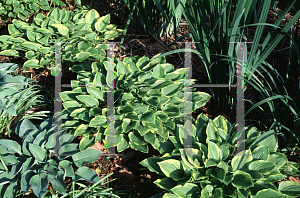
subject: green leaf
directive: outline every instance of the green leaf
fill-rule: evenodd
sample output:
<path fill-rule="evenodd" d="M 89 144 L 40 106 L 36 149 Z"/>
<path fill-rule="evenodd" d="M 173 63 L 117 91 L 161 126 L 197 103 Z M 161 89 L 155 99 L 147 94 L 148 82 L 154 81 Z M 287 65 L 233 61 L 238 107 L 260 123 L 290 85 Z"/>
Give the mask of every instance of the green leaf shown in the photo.
<path fill-rule="evenodd" d="M 80 95 L 75 97 L 77 98 L 77 99 L 89 107 L 98 107 L 99 105 L 99 104 L 98 100 L 92 97 L 93 96 L 85 95 Z"/>
<path fill-rule="evenodd" d="M 95 88 L 93 87 L 87 86 L 87 92 L 93 97 L 102 101 L 105 101 L 105 93 L 101 90 L 99 88 Z"/>
<path fill-rule="evenodd" d="M 69 177 L 72 177 L 73 181 L 75 178 L 75 174 L 72 166 L 72 162 L 71 162 L 67 160 L 63 160 L 59 162 L 59 167 L 63 168 L 65 172 L 65 175 Z"/>
<path fill-rule="evenodd" d="M 26 68 L 40 68 L 41 66 L 39 64 L 39 60 L 35 59 L 30 59 L 32 60 L 28 60 L 24 63 L 23 67 Z"/>
<path fill-rule="evenodd" d="M 95 137 L 93 135 L 89 134 L 90 135 L 86 135 L 80 140 L 79 147 L 81 151 L 85 149 L 94 145 L 95 143 Z"/>
<path fill-rule="evenodd" d="M 280 193 L 280 192 L 270 189 L 262 189 L 264 190 L 260 190 L 255 196 L 252 197 L 255 198 L 263 198 L 261 197 L 266 198 L 283 198 L 283 194 Z"/>
<path fill-rule="evenodd" d="M 94 9 L 93 9 L 88 12 L 87 13 L 85 16 L 85 21 L 90 24 L 93 25 L 94 25 L 96 21 L 100 16 L 98 12 Z"/>
<path fill-rule="evenodd" d="M 180 161 L 173 159 L 169 159 L 167 160 L 163 160 L 165 161 L 158 162 L 158 164 L 161 170 L 167 177 L 171 177 L 174 181 L 178 181 L 181 180 L 184 174 L 184 172 L 182 168 L 182 163 L 181 165 Z"/>
<path fill-rule="evenodd" d="M 169 85 L 166 87 L 162 89 L 162 94 L 168 96 L 174 96 L 177 92 L 181 90 L 184 84 L 182 83 L 171 83 L 173 84 Z"/>
<path fill-rule="evenodd" d="M 155 124 L 155 115 L 153 111 L 148 111 L 144 113 L 141 117 L 141 121 L 143 122 L 147 122 Z"/>
<path fill-rule="evenodd" d="M 234 178 L 232 182 L 232 185 L 238 188 L 245 189 L 249 188 L 250 187 L 254 186 L 252 177 L 251 176 L 251 175 L 245 172 L 238 170 L 234 172 Z"/>
<path fill-rule="evenodd" d="M 98 115 L 92 119 L 89 125 L 91 127 L 106 126 L 107 124 L 106 122 L 107 120 L 105 116 L 100 116 Z"/>
<path fill-rule="evenodd" d="M 40 198 L 44 196 L 47 190 L 48 184 L 47 178 L 47 174 L 43 173 L 35 175 L 30 179 L 29 183 L 32 188 L 33 191 L 36 196 Z"/>
<path fill-rule="evenodd" d="M 22 45 L 20 46 L 22 46 L 30 50 L 36 51 L 43 46 L 39 45 L 41 44 L 37 44 L 32 42 L 24 42 L 20 44 Z"/>
<path fill-rule="evenodd" d="M 75 137 L 81 135 L 88 134 L 89 132 L 89 126 L 85 124 L 81 124 L 75 131 L 74 135 Z"/>
<path fill-rule="evenodd" d="M 262 160 L 258 160 L 253 162 L 249 164 L 249 170 L 254 170 L 262 174 L 267 174 L 271 173 L 274 168 L 275 168 L 275 164 L 274 163 Z"/>
<path fill-rule="evenodd" d="M 51 26 L 57 28 L 58 32 L 63 35 L 68 35 L 69 34 L 69 30 L 68 27 L 64 26 L 66 25 L 58 24 L 51 24 Z"/>
<path fill-rule="evenodd" d="M 51 183 L 52 187 L 59 193 L 61 194 L 65 194 L 66 190 L 66 187 L 64 181 L 64 172 L 63 174 L 60 170 L 58 173 L 58 175 L 55 179 L 53 176 L 49 175 L 48 174 L 48 179 Z"/>
<path fill-rule="evenodd" d="M 285 154 L 277 152 L 273 152 L 275 153 L 271 153 L 268 158 L 267 161 L 272 162 L 276 165 L 274 166 L 279 169 L 280 168 L 287 162 L 287 158 Z"/>
<path fill-rule="evenodd" d="M 175 193 L 178 197 L 189 197 L 193 198 L 200 197 L 200 191 L 199 187 L 195 184 L 190 183 L 186 183 L 183 185 L 178 185 L 171 189 L 171 192 Z"/>
<path fill-rule="evenodd" d="M 235 156 L 233 158 L 231 162 L 231 165 L 233 169 L 233 171 L 240 170 L 242 170 L 246 168 L 247 164 L 253 160 L 252 154 L 250 150 L 246 150 L 246 151 L 243 152 L 243 151 L 239 153 Z"/>
<path fill-rule="evenodd" d="M 105 30 L 105 28 L 110 22 L 110 16 L 109 14 L 104 16 L 103 16 L 99 18 L 95 24 L 95 26 L 96 30 L 100 32 L 104 30 Z"/>
<path fill-rule="evenodd" d="M 87 59 L 91 54 L 90 52 L 81 52 L 77 54 L 76 55 L 77 61 L 80 62 L 81 62 Z"/>
<path fill-rule="evenodd" d="M 252 153 L 253 153 L 253 159 L 256 160 L 267 160 L 267 159 L 269 156 L 269 151 L 267 146 L 260 146 L 256 148 L 255 148 Z"/>
<path fill-rule="evenodd" d="M 17 153 L 21 155 L 22 155 L 21 146 L 16 142 L 12 140 L 6 139 L 0 139 L 0 145 L 1 145 L 5 146 L 8 150 L 9 151 L 13 153 Z"/>
<path fill-rule="evenodd" d="M 29 149 L 32 154 L 36 159 L 36 160 L 40 162 L 44 162 L 46 158 L 47 152 L 47 150 L 39 146 L 33 144 L 29 144 Z"/>
<path fill-rule="evenodd" d="M 102 152 L 96 149 L 86 149 L 72 156 L 74 163 L 77 167 L 80 167 L 86 164 L 91 163 L 92 163 L 98 159 L 102 153 Z"/>
<path fill-rule="evenodd" d="M 84 167 L 80 167 L 77 171 L 76 173 L 76 177 L 77 179 L 75 180 L 82 179 L 83 179 L 87 181 L 92 183 L 96 183 L 100 181 L 100 179 L 98 175 L 91 169 L 87 167 L 83 166 Z"/>
<path fill-rule="evenodd" d="M 0 55 L 5 56 L 17 56 L 18 54 L 19 53 L 15 50 L 4 50 L 0 52 Z"/>
<path fill-rule="evenodd" d="M 169 190 L 177 185 L 177 181 L 176 183 L 172 178 L 166 177 L 164 178 L 155 180 L 153 183 L 154 183 L 159 186 L 159 187 L 169 191 L 171 191 Z"/>
<path fill-rule="evenodd" d="M 296 182 L 288 181 L 281 181 L 279 185 L 278 190 L 282 193 L 289 196 L 296 197 L 300 195 L 300 184 Z"/>
<path fill-rule="evenodd" d="M 34 174 L 32 170 L 29 170 L 25 172 L 22 175 L 20 185 L 21 183 L 21 189 L 23 193 L 23 194 L 27 193 L 30 188 L 30 186 L 29 182 L 32 177 Z"/>

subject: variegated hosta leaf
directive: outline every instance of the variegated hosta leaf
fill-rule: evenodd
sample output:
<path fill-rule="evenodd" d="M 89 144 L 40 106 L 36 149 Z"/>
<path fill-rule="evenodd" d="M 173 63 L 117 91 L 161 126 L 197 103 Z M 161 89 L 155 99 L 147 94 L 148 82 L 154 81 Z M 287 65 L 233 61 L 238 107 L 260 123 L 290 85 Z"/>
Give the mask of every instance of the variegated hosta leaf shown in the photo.
<path fill-rule="evenodd" d="M 198 197 L 256 197 L 268 197 L 272 196 L 279 197 L 300 196 L 299 185 L 295 182 L 281 182 L 278 190 L 272 183 L 280 181 L 288 175 L 292 174 L 300 176 L 300 172 L 296 169 L 300 166 L 295 163 L 288 163 L 286 156 L 282 153 L 274 152 L 274 147 L 277 143 L 276 141 L 262 146 L 268 136 L 272 135 L 272 131 L 265 132 L 266 136 L 253 127 L 246 127 L 245 134 L 246 139 L 254 139 L 249 144 L 249 149 L 237 153 L 236 136 L 236 131 L 231 129 L 237 126 L 228 122 L 222 115 L 212 120 L 201 113 L 197 118 L 195 124 L 187 122 L 185 126 L 179 123 L 175 134 L 168 136 L 175 148 L 172 152 L 168 153 L 161 157 L 151 158 L 147 158 L 140 163 L 151 171 L 167 177 L 154 181 L 158 186 L 168 191 L 163 197 L 193 197 L 195 194 Z M 152 133 L 148 132 L 144 137 L 147 142 L 154 142 L 154 149 L 157 141 Z M 158 115 L 162 114 L 159 111 Z M 270 137 L 269 140 L 274 140 Z"/>
<path fill-rule="evenodd" d="M 177 119 L 183 122 L 184 118 L 184 106 L 180 105 L 185 102 L 184 93 L 184 71 L 174 72 L 174 66 L 165 62 L 165 58 L 154 59 L 150 60 L 146 57 L 128 57 L 123 60 L 119 60 L 112 62 L 108 59 L 103 58 L 100 62 L 96 62 L 89 64 L 85 62 L 78 65 L 77 67 L 80 71 L 77 76 L 77 80 L 72 82 L 75 85 L 81 85 L 81 87 L 73 87 L 73 91 L 62 92 L 63 105 L 66 109 L 68 114 L 75 120 L 80 122 L 80 125 L 76 124 L 78 128 L 70 126 L 70 122 L 65 126 L 72 130 L 75 135 L 87 135 L 96 129 L 98 134 L 101 128 L 106 128 L 115 121 L 115 125 L 113 127 L 118 135 L 122 134 L 123 143 L 119 138 L 116 144 L 119 152 L 129 147 L 144 152 L 148 151 L 148 143 L 152 144 L 153 147 L 163 153 L 169 152 L 174 148 L 171 143 L 167 141 L 171 132 L 175 130 L 176 125 L 175 120 Z M 195 96 L 191 102 L 194 106 L 198 105 L 197 108 L 204 106 L 210 98 L 208 94 L 201 92 L 195 92 Z M 95 22 L 97 30 L 102 30 L 104 27 L 104 23 L 108 21 L 109 17 L 102 17 Z M 180 74 L 180 78 L 165 79 L 168 73 Z M 78 46 L 81 50 L 89 47 L 85 41 L 81 41 Z M 86 20 L 90 21 L 97 16 L 95 13 L 90 13 Z M 104 134 L 97 136 L 105 139 L 108 135 Z M 116 71 L 113 72 L 109 67 L 116 66 Z M 117 120 L 115 116 L 122 116 L 122 118 Z M 114 86 L 109 84 L 110 82 L 114 82 Z M 149 135 L 150 131 L 154 136 Z M 192 133 L 196 134 L 195 129 Z"/>

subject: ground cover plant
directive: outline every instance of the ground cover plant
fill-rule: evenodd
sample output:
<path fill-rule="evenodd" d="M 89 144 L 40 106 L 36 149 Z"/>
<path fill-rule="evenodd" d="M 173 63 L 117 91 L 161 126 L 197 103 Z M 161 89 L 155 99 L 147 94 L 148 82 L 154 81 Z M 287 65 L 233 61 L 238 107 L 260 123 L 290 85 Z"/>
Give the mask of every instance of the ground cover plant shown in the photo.
<path fill-rule="evenodd" d="M 55 76 L 55 70 L 53 66 L 55 63 L 55 42 L 61 42 L 62 56 L 62 63 L 65 64 L 64 61 L 75 62 L 81 62 L 85 60 L 99 60 L 101 55 L 106 55 L 104 50 L 107 46 L 103 44 L 97 45 L 101 42 L 112 40 L 121 34 L 123 30 L 117 29 L 116 25 L 110 24 L 110 15 L 100 17 L 99 13 L 95 10 L 83 10 L 78 13 L 74 13 L 73 11 L 60 10 L 56 8 L 50 11 L 47 15 L 47 17 L 40 13 L 33 18 L 33 23 L 28 23 L 14 19 L 11 24 L 7 25 L 10 35 L 1 35 L 0 39 L 1 55 L 12 56 L 19 56 L 19 51 L 26 52 L 25 56 L 21 55 L 26 61 L 23 66 L 25 68 L 40 68 L 45 67 L 50 70 L 52 75 Z"/>
<path fill-rule="evenodd" d="M 163 153 L 169 152 L 172 147 L 167 140 L 170 134 L 174 134 L 175 124 L 179 122 L 183 122 L 184 114 L 184 92 L 184 83 L 192 83 L 193 79 L 188 81 L 184 79 L 185 69 L 174 70 L 174 66 L 165 62 L 165 58 L 155 59 L 150 59 L 144 56 L 140 58 L 136 57 L 130 57 L 116 63 L 114 100 L 115 110 L 115 145 L 110 146 L 116 146 L 119 153 L 129 147 L 147 153 L 149 143 L 156 149 Z M 74 86 L 72 91 L 62 92 L 63 105 L 65 108 L 64 112 L 74 119 L 65 123 L 64 127 L 71 128 L 74 132 L 74 136 L 84 135 L 80 142 L 80 148 L 84 149 L 89 146 L 93 146 L 97 142 L 107 138 L 107 118 L 107 108 L 98 102 L 105 102 L 105 95 L 108 86 L 114 86 L 108 84 L 108 61 L 95 62 L 78 65 L 74 65 L 72 69 L 78 72 L 77 80 L 70 83 Z M 205 105 L 210 98 L 208 94 L 201 92 L 192 92 L 192 111 Z M 97 133 L 95 137 L 90 133 Z"/>
<path fill-rule="evenodd" d="M 67 1 L 47 1 L 51 7 L 50 11 L 40 9 L 31 20 L 20 14 L 11 15 L 6 27 L 0 27 L 8 35 L 0 34 L 0 61 L 9 63 L 0 64 L 0 128 L 1 132 L 0 147 L 0 197 L 100 197 L 143 197 L 148 198 L 177 197 L 295 197 L 300 195 L 299 153 L 295 153 L 299 147 L 298 134 L 299 114 L 297 88 L 292 90 L 288 81 L 292 79 L 299 84 L 299 75 L 294 72 L 300 57 L 297 48 L 299 28 L 291 32 L 289 42 L 295 41 L 290 49 L 291 60 L 286 73 L 281 73 L 265 59 L 289 30 L 299 16 L 299 12 L 292 6 L 295 1 L 288 3 L 278 20 L 263 34 L 268 11 L 277 6 L 275 1 L 250 1 L 250 6 L 246 6 L 245 1 L 182 1 L 170 0 L 136 1 L 124 0 L 125 4 L 111 0 L 95 2 Z M 261 117 L 255 116 L 258 121 L 265 117 L 266 130 L 259 130 L 251 125 L 246 125 L 245 154 L 251 155 L 235 156 L 237 147 L 235 119 L 229 121 L 222 116 L 213 116 L 211 111 L 200 114 L 212 101 L 219 101 L 224 108 L 235 106 L 228 90 L 222 92 L 220 88 L 210 90 L 211 95 L 196 88 L 186 89 L 185 84 L 196 84 L 195 73 L 198 65 L 193 57 L 198 56 L 197 60 L 202 64 L 210 83 L 235 83 L 235 74 L 223 65 L 236 67 L 236 44 L 228 43 L 248 39 L 248 28 L 253 28 L 250 23 L 254 23 L 253 43 L 245 58 L 246 85 L 258 93 L 244 100 L 251 104 L 246 114 L 257 108 L 264 111 Z M 62 82 L 73 86 L 62 90 L 62 117 L 52 116 L 53 112 L 44 119 L 43 110 L 37 108 L 50 102 L 39 95 L 41 89 L 53 95 L 56 89 L 44 90 L 54 83 L 57 44 L 47 42 L 70 42 L 61 44 L 62 70 Z M 185 62 L 180 58 L 183 49 L 162 54 L 148 48 L 151 42 L 160 43 L 164 49 L 182 39 L 186 41 L 200 41 L 192 49 L 193 79 L 185 79 L 186 69 L 174 64 Z M 115 137 L 108 133 L 108 88 L 114 89 Z M 0 13 L 10 9 L 7 4 L 21 13 L 34 7 L 25 1 L 7 1 L 0 5 Z M 112 60 L 107 57 L 109 47 L 100 42 L 119 40 L 123 32 L 123 43 L 118 47 L 123 51 Z M 192 121 L 184 123 L 187 93 L 191 95 Z M 187 124 L 191 124 L 192 148 L 185 150 L 184 146 Z M 130 15 L 116 16 L 112 9 L 107 12 L 107 6 L 130 9 Z M 114 147 L 120 156 L 105 156 L 105 147 Z M 280 24 L 291 9 L 295 9 L 284 25 Z M 188 27 L 183 31 L 179 21 L 187 21 Z M 263 108 L 265 103 L 271 108 L 271 114 Z M 55 147 L 59 137 L 62 144 L 60 148 Z M 59 8 L 52 9 L 52 3 L 60 4 Z M 174 54 L 171 65 L 167 55 Z M 61 126 L 56 125 L 54 120 L 63 122 Z M 261 46 L 257 43 L 261 36 L 263 42 Z M 110 144 L 109 138 L 114 138 L 114 145 Z M 148 35 L 132 35 L 137 32 Z M 271 34 L 281 30 L 280 35 Z M 115 81 L 110 83 L 113 74 Z M 112 15 L 123 24 L 113 19 Z M 114 66 L 114 73 L 109 67 Z M 121 194 L 120 190 L 124 189 L 125 193 Z M 144 41 L 149 42 L 143 46 Z"/>
<path fill-rule="evenodd" d="M 0 106 L 1 104 L 0 113 L 0 133 L 8 133 L 8 136 L 13 131 L 17 124 L 26 118 L 29 119 L 42 119 L 47 116 L 48 111 L 43 111 L 35 112 L 28 115 L 24 115 L 31 109 L 45 106 L 44 100 L 43 96 L 39 94 L 42 88 L 38 85 L 32 85 L 33 80 L 29 78 L 22 76 L 14 76 L 16 69 L 20 67 L 19 65 L 10 63 L 0 63 Z"/>
<path fill-rule="evenodd" d="M 245 134 L 246 138 L 245 145 L 245 151 L 243 151 L 237 156 L 229 156 L 236 153 L 236 133 L 235 126 L 230 124 L 223 116 L 219 116 L 213 120 L 201 113 L 196 120 L 195 126 L 191 123 L 191 131 L 193 139 L 193 147 L 190 149 L 184 149 L 184 133 L 186 133 L 183 125 L 178 125 L 177 131 L 175 136 L 170 137 L 176 148 L 172 153 L 168 153 L 161 157 L 151 157 L 142 161 L 141 164 L 157 174 L 165 175 L 167 177 L 154 181 L 158 186 L 169 191 L 162 197 L 178 197 L 182 198 L 187 197 L 250 197 L 267 197 L 271 195 L 277 197 L 294 197 L 300 195 L 300 184 L 295 182 L 287 181 L 281 182 L 278 188 L 272 183 L 279 181 L 291 174 L 300 174 L 298 170 L 299 164 L 288 162 L 285 155 L 276 151 L 278 146 L 276 137 L 273 130 L 262 133 L 254 127 L 246 127 Z M 172 156 L 175 154 L 181 154 L 181 157 Z"/>

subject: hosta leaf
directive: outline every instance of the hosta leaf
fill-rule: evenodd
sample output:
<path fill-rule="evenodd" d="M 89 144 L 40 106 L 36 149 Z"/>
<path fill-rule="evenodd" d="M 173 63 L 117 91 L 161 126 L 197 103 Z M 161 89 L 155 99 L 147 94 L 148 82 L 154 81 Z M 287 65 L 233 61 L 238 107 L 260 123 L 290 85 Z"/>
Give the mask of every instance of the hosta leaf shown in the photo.
<path fill-rule="evenodd" d="M 284 195 L 279 192 L 271 189 L 262 189 L 264 190 L 260 190 L 255 196 L 252 197 L 255 198 L 263 198 L 261 197 L 268 198 L 282 198 L 283 196 Z"/>
<path fill-rule="evenodd" d="M 94 183 L 99 182 L 100 180 L 99 176 L 96 173 L 96 172 L 91 169 L 87 167 L 83 166 L 84 167 L 80 167 L 76 172 L 76 182 L 79 179 L 83 179 L 89 182 Z"/>
<path fill-rule="evenodd" d="M 147 111 L 149 107 L 148 105 L 134 105 L 133 108 L 135 113 L 140 114 L 141 114 Z"/>
<path fill-rule="evenodd" d="M 65 172 L 66 176 L 71 177 L 73 178 L 71 179 L 75 179 L 75 174 L 72 166 L 72 162 L 71 162 L 67 160 L 64 160 L 59 162 L 59 167 L 63 168 Z"/>
<path fill-rule="evenodd" d="M 106 126 L 107 124 L 106 122 L 107 120 L 105 116 L 101 116 L 97 115 L 99 116 L 94 117 L 91 121 L 89 125 L 91 127 Z"/>
<path fill-rule="evenodd" d="M 168 96 L 173 96 L 180 90 L 181 90 L 184 84 L 182 83 L 171 83 L 173 84 L 169 85 L 166 87 L 162 89 L 162 94 Z"/>
<path fill-rule="evenodd" d="M 99 18 L 95 24 L 95 26 L 96 30 L 100 32 L 104 30 L 106 26 L 110 23 L 110 16 L 109 14 L 104 16 L 103 16 Z"/>
<path fill-rule="evenodd" d="M 58 32 L 63 35 L 68 35 L 69 34 L 69 30 L 68 27 L 64 26 L 66 25 L 58 24 L 52 24 L 50 25 L 56 28 L 57 28 Z"/>
<path fill-rule="evenodd" d="M 244 169 L 247 164 L 253 160 L 252 154 L 250 150 L 246 150 L 246 151 L 238 153 L 236 156 L 234 156 L 231 162 L 231 165 L 233 169 L 233 171 L 240 170 Z"/>
<path fill-rule="evenodd" d="M 274 163 L 262 160 L 258 160 L 253 162 L 249 164 L 249 170 L 254 170 L 262 174 L 268 174 L 275 168 L 275 164 Z"/>
<path fill-rule="evenodd" d="M 94 25 L 94 24 L 96 21 L 100 16 L 98 12 L 94 9 L 93 9 L 88 12 L 87 13 L 85 16 L 85 21 L 90 24 Z"/>
<path fill-rule="evenodd" d="M 222 153 L 221 149 L 217 146 L 218 145 L 210 141 L 208 141 L 208 159 L 214 159 L 220 161 L 222 160 Z"/>
<path fill-rule="evenodd" d="M 9 151 L 13 153 L 17 153 L 21 155 L 22 155 L 21 146 L 16 142 L 12 140 L 6 139 L 1 139 L 0 141 L 0 145 L 1 145 L 5 146 L 8 150 Z"/>
<path fill-rule="evenodd" d="M 78 102 L 75 100 L 76 101 L 72 100 L 74 101 L 69 101 L 63 102 L 63 105 L 68 112 L 70 113 L 79 108 L 83 105 L 82 104 Z"/>
<path fill-rule="evenodd" d="M 129 132 L 128 136 L 130 141 L 138 145 L 147 145 L 147 142 L 145 142 L 143 137 L 138 133 L 133 132 Z"/>
<path fill-rule="evenodd" d="M 276 168 L 280 168 L 287 162 L 287 158 L 285 154 L 277 152 L 275 153 L 276 152 L 272 153 L 271 153 L 268 158 L 267 161 L 272 162 L 275 164 Z"/>
<path fill-rule="evenodd" d="M 148 145 L 139 145 L 132 142 L 129 142 L 129 144 L 131 147 L 132 148 L 136 150 L 144 153 L 148 153 L 149 152 Z"/>
<path fill-rule="evenodd" d="M 178 185 L 171 189 L 171 191 L 177 195 L 179 197 L 189 197 L 193 198 L 200 197 L 200 191 L 199 187 L 195 184 L 190 183 L 186 183 L 183 185 Z"/>
<path fill-rule="evenodd" d="M 95 107 L 99 106 L 99 104 L 98 100 L 92 97 L 93 96 L 85 95 L 80 95 L 75 97 L 77 98 L 77 99 L 89 107 Z"/>
<path fill-rule="evenodd" d="M 163 112 L 164 111 L 169 117 L 174 117 L 180 115 L 180 111 L 178 107 L 176 105 L 172 104 L 167 104 L 164 108 Z"/>
<path fill-rule="evenodd" d="M 64 181 L 64 172 L 63 174 L 60 170 L 58 173 L 58 175 L 55 179 L 52 175 L 48 175 L 48 179 L 51 183 L 52 186 L 58 193 L 65 194 L 66 190 L 66 187 Z"/>
<path fill-rule="evenodd" d="M 87 59 L 91 54 L 90 52 L 81 52 L 77 54 L 76 55 L 77 61 L 80 62 L 81 62 Z"/>
<path fill-rule="evenodd" d="M 288 181 L 282 181 L 284 182 L 280 182 L 278 189 L 280 192 L 286 195 L 290 196 L 295 197 L 300 195 L 300 184 L 296 182 Z"/>
<path fill-rule="evenodd" d="M 47 190 L 48 184 L 47 178 L 47 174 L 43 173 L 42 173 L 34 175 L 30 180 L 29 183 L 32 188 L 33 191 L 36 196 L 40 198 L 44 196 Z"/>
<path fill-rule="evenodd" d="M 161 170 L 167 177 L 171 177 L 174 181 L 178 181 L 181 180 L 184 174 L 184 172 L 182 168 L 182 163 L 181 165 L 180 161 L 173 159 L 169 159 L 167 160 L 163 160 L 165 161 L 158 162 L 158 164 Z"/>
<path fill-rule="evenodd" d="M 153 111 L 148 111 L 144 113 L 141 117 L 141 121 L 143 122 L 147 122 L 155 124 L 155 115 Z"/>
<path fill-rule="evenodd" d="M 46 158 L 47 152 L 47 150 L 39 146 L 32 144 L 29 143 L 29 149 L 32 154 L 36 159 L 36 160 L 40 162 L 44 162 Z"/>
<path fill-rule="evenodd" d="M 24 63 L 23 67 L 26 68 L 37 68 L 41 67 L 39 64 L 39 60 L 35 59 L 30 59 L 32 60 L 28 60 Z"/>
<path fill-rule="evenodd" d="M 245 189 L 249 188 L 250 187 L 254 186 L 252 177 L 251 176 L 251 175 L 245 172 L 238 170 L 234 172 L 234 178 L 232 182 L 232 185 L 238 188 Z"/>
<path fill-rule="evenodd" d="M 17 56 L 18 54 L 19 53 L 15 50 L 4 50 L 0 52 L 0 55 L 5 56 Z"/>
<path fill-rule="evenodd" d="M 105 101 L 105 93 L 101 90 L 98 88 L 91 87 L 87 86 L 87 92 L 94 98 L 98 99 L 102 101 Z"/>
<path fill-rule="evenodd" d="M 23 194 L 27 193 L 30 188 L 30 186 L 29 182 L 32 177 L 34 174 L 32 170 L 29 170 L 25 172 L 22 175 L 20 185 L 21 183 L 21 189 L 23 193 Z"/>
<path fill-rule="evenodd" d="M 86 135 L 80 140 L 79 147 L 81 151 L 85 149 L 94 145 L 95 143 L 95 137 L 93 135 L 89 134 L 90 135 Z"/>
<path fill-rule="evenodd" d="M 75 137 L 81 135 L 88 134 L 89 132 L 89 125 L 83 124 L 81 124 L 75 131 L 74 135 Z"/>
<path fill-rule="evenodd" d="M 102 153 L 102 152 L 96 149 L 87 149 L 82 151 L 72 156 L 74 163 L 77 167 L 80 167 L 88 163 L 92 163 L 98 159 Z"/>
<path fill-rule="evenodd" d="M 159 179 L 157 179 L 157 180 L 152 183 L 154 183 L 160 187 L 166 190 L 171 191 L 169 190 L 177 185 L 177 181 L 176 183 L 172 178 L 166 177 L 165 178 Z"/>
<path fill-rule="evenodd" d="M 123 134 L 121 134 L 119 135 L 121 140 L 119 144 L 117 146 L 117 150 L 118 152 L 122 152 L 123 151 L 129 147 L 129 142 L 128 137 L 127 137 Z"/>
<path fill-rule="evenodd" d="M 269 151 L 267 146 L 260 146 L 256 148 L 255 148 L 252 153 L 253 153 L 253 159 L 256 160 L 267 160 L 267 159 L 269 156 Z"/>
<path fill-rule="evenodd" d="M 43 47 L 39 44 L 38 44 L 31 42 L 24 42 L 20 45 L 30 50 L 36 51 L 40 48 Z"/>

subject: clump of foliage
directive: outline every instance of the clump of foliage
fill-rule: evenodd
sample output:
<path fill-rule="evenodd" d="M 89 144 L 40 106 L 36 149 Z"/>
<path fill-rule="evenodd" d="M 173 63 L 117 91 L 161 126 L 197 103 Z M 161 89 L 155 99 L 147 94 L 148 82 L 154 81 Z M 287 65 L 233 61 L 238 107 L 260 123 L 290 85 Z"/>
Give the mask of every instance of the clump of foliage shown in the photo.
<path fill-rule="evenodd" d="M 14 76 L 15 70 L 21 66 L 13 63 L 0 63 L 0 133 L 4 132 L 8 132 L 8 136 L 12 132 L 16 124 L 21 121 L 25 118 L 32 119 L 41 119 L 46 116 L 45 113 L 50 113 L 47 111 L 42 111 L 38 112 L 28 115 L 24 115 L 29 109 L 45 106 L 44 99 L 42 95 L 37 95 L 40 91 L 41 86 L 37 85 L 31 85 L 34 80 L 21 76 Z"/>
<path fill-rule="evenodd" d="M 46 0 L 1 0 L 0 3 L 0 20 L 6 20 L 7 18 L 11 18 L 13 19 L 18 18 L 22 20 L 23 21 L 25 21 L 27 17 L 29 17 L 31 13 L 37 12 L 37 13 L 41 10 L 50 10 L 49 2 Z"/>
<path fill-rule="evenodd" d="M 119 153 L 129 147 L 142 152 L 148 153 L 148 142 L 156 149 L 163 153 L 169 152 L 173 150 L 172 144 L 167 141 L 169 135 L 174 135 L 175 125 L 183 122 L 185 105 L 190 105 L 193 111 L 205 105 L 211 96 L 202 92 L 191 92 L 183 89 L 185 82 L 190 83 L 194 83 L 194 79 L 189 80 L 185 79 L 185 68 L 179 69 L 175 71 L 173 65 L 166 63 L 165 57 L 150 59 L 145 56 L 141 58 L 133 57 L 126 58 L 122 61 L 118 60 L 116 64 L 116 71 L 111 71 L 110 76 L 108 73 L 108 60 L 104 57 L 102 61 L 92 63 L 86 62 L 80 65 L 74 65 L 72 70 L 78 72 L 77 80 L 71 82 L 74 90 L 62 92 L 62 99 L 65 110 L 62 112 L 69 115 L 73 120 L 65 122 L 64 127 L 70 128 L 75 136 L 83 136 L 80 142 L 80 149 L 84 149 L 101 140 L 105 139 L 109 136 L 115 137 L 115 144 Z M 106 99 L 105 94 L 108 90 L 108 86 L 114 87 L 114 85 L 107 85 L 108 79 L 112 77 L 114 74 L 115 82 L 114 103 L 115 109 L 115 136 L 107 132 L 107 116 Z M 185 101 L 184 95 L 190 93 L 192 96 L 192 102 Z M 92 134 L 96 132 L 96 137 Z"/>
<path fill-rule="evenodd" d="M 22 21 L 14 19 L 11 24 L 7 25 L 10 35 L 4 35 L 0 36 L 0 47 L 2 51 L 0 55 L 13 56 L 19 57 L 19 51 L 26 52 L 24 58 L 28 60 L 24 64 L 24 68 L 41 68 L 46 67 L 51 70 L 51 74 L 55 77 L 55 66 L 55 51 L 56 47 L 55 42 L 61 42 L 60 46 L 61 50 L 62 64 L 66 61 L 73 62 L 82 62 L 86 60 L 99 60 L 101 56 L 105 56 L 106 44 L 98 44 L 101 42 L 106 42 L 114 39 L 122 33 L 122 30 L 118 29 L 116 25 L 110 24 L 110 14 L 101 17 L 97 11 L 93 9 L 89 11 L 87 10 L 83 10 L 77 13 L 63 9 L 61 10 L 55 8 L 49 12 L 47 17 L 40 13 L 33 18 L 33 23 L 26 23 Z"/>
<path fill-rule="evenodd" d="M 95 149 L 87 149 L 80 152 L 77 143 L 71 143 L 74 137 L 66 131 L 61 129 L 54 123 L 51 117 L 35 127 L 29 120 L 25 119 L 17 127 L 15 132 L 22 138 L 22 143 L 17 142 L 9 139 L 0 139 L 0 193 L 1 197 L 15 197 L 21 191 L 24 195 L 31 188 L 36 196 L 40 198 L 44 196 L 47 192 L 49 180 L 51 187 L 55 189 L 58 193 L 63 194 L 67 193 L 64 181 L 65 177 L 70 177 L 74 181 L 82 180 L 82 179 L 92 183 L 97 183 L 100 179 L 94 171 L 84 165 L 88 163 L 92 163 L 97 159 L 98 159 L 102 152 Z M 58 138 L 60 138 L 60 143 L 59 148 L 56 148 Z M 78 168 L 75 173 L 73 168 L 75 164 Z M 65 120 L 64 116 L 60 118 Z"/>
<path fill-rule="evenodd" d="M 151 171 L 167 177 L 154 181 L 158 186 L 169 191 L 162 197 L 178 197 L 182 198 L 191 197 L 244 197 L 246 198 L 250 196 L 255 198 L 266 197 L 295 197 L 300 195 L 300 184 L 295 182 L 287 181 L 280 182 L 278 189 L 273 183 L 289 176 L 300 174 L 297 163 L 288 161 L 285 155 L 276 151 L 278 146 L 276 137 L 273 130 L 263 133 L 259 131 L 254 127 L 246 127 L 245 134 L 245 150 L 240 153 L 236 154 L 236 126 L 230 124 L 223 116 L 219 116 L 213 120 L 202 114 L 197 117 L 195 125 L 190 122 L 185 123 L 190 125 L 193 141 L 192 148 L 184 148 L 184 138 L 185 126 L 178 124 L 176 134 L 169 137 L 176 148 L 170 153 L 168 153 L 161 157 L 151 157 L 144 160 L 140 163 Z M 174 155 L 179 153 L 179 157 Z"/>

